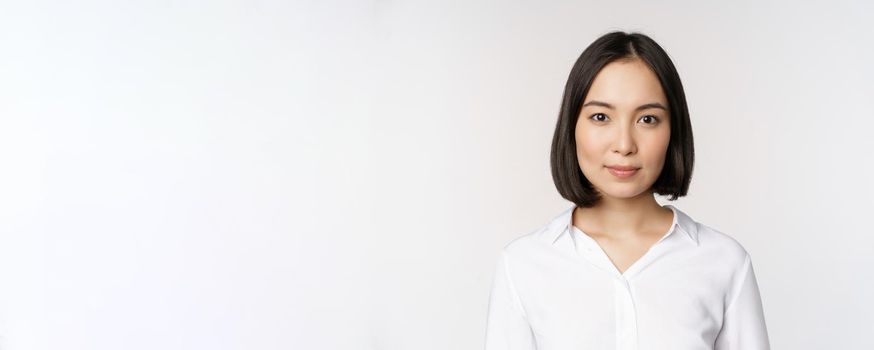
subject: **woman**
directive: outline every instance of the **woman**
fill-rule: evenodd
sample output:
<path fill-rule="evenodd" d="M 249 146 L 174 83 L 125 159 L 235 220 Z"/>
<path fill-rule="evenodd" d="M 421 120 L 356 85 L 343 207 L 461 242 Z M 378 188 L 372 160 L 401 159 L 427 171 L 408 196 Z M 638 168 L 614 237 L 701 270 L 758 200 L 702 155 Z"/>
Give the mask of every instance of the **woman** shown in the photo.
<path fill-rule="evenodd" d="M 641 33 L 611 32 L 599 38 L 584 50 L 572 69 L 567 82 L 552 145 L 551 162 L 553 178 L 559 193 L 574 204 L 537 231 L 515 238 L 504 246 L 497 264 L 490 296 L 485 341 L 487 350 L 529 349 L 549 350 L 640 349 L 690 350 L 703 349 L 759 350 L 770 348 L 759 291 L 750 256 L 741 244 L 728 235 L 696 221 L 673 205 L 660 206 L 653 194 L 670 195 L 670 201 L 686 195 L 692 174 L 694 154 L 691 124 L 680 78 L 670 58 L 656 42 Z"/>

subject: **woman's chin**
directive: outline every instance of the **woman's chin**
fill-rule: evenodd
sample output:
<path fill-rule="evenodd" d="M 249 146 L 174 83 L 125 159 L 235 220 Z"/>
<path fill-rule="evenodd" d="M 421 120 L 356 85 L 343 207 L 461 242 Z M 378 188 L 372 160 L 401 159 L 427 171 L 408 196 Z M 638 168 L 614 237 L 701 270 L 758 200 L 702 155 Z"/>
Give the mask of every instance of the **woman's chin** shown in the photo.
<path fill-rule="evenodd" d="M 647 190 L 644 188 L 640 188 L 637 186 L 631 186 L 631 184 L 627 184 L 624 186 L 615 186 L 599 191 L 603 196 L 618 199 L 629 199 L 634 198 L 640 195 Z"/>

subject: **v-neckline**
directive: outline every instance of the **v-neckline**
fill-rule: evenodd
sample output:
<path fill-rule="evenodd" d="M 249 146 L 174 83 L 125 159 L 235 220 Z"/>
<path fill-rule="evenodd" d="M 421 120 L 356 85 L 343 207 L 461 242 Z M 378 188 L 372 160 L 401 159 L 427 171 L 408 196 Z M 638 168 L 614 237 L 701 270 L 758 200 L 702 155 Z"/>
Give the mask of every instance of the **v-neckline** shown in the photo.
<path fill-rule="evenodd" d="M 626 280 L 634 276 L 641 267 L 645 260 L 649 260 L 653 250 L 658 246 L 669 236 L 675 231 L 677 224 L 677 214 L 673 208 L 669 208 L 672 212 L 672 218 L 671 223 L 667 231 L 640 256 L 625 269 L 625 271 L 620 272 L 619 269 L 597 240 L 587 234 L 579 228 L 572 224 L 572 228 L 577 231 L 577 234 L 582 235 L 586 239 L 597 249 L 593 249 L 602 261 L 609 271 L 611 273 Z"/>

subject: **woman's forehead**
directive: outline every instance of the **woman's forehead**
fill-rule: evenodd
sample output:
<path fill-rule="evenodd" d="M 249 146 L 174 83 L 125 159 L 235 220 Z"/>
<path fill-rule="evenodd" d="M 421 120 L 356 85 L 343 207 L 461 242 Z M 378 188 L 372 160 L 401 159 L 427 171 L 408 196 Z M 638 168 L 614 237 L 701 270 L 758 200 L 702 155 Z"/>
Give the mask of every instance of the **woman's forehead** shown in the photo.
<path fill-rule="evenodd" d="M 642 103 L 658 102 L 666 103 L 666 98 L 659 80 L 657 76 L 647 64 L 639 60 L 618 60 L 605 65 L 597 74 L 590 87 L 585 100 L 597 100 L 617 106 L 636 106 Z"/>

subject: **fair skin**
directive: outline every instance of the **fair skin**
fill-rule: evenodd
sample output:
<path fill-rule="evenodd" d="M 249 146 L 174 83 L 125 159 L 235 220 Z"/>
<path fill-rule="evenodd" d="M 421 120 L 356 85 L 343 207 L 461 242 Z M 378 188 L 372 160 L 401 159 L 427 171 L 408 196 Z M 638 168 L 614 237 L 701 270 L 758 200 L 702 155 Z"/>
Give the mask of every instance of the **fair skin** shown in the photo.
<path fill-rule="evenodd" d="M 576 207 L 573 213 L 573 225 L 594 239 L 609 257 L 619 272 L 623 273 L 651 248 L 668 230 L 673 219 L 673 212 L 657 203 L 651 188 L 662 171 L 670 138 L 670 124 L 667 100 L 656 74 L 640 59 L 623 59 L 606 64 L 596 76 L 585 98 L 575 129 L 578 162 L 584 175 L 601 195 L 601 200 L 592 208 Z M 624 178 L 612 174 L 607 166 L 628 165 L 639 168 L 632 176 Z"/>

